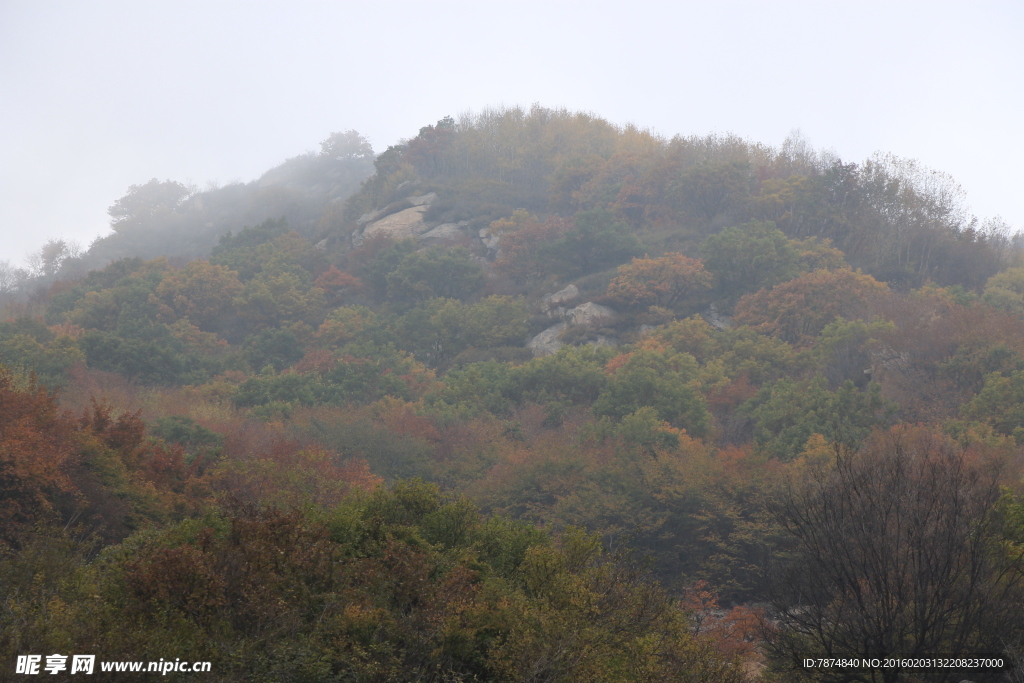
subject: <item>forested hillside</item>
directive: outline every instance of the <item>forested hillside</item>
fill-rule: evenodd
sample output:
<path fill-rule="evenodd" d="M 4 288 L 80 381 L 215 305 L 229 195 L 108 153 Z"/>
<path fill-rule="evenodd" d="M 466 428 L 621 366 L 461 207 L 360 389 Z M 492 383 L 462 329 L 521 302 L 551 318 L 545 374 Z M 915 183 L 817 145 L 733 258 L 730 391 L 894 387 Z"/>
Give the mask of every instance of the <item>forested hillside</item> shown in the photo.
<path fill-rule="evenodd" d="M 171 181 L 137 185 L 111 208 L 114 233 L 64 265 L 44 293 L 9 298 L 0 325 L 0 593 L 0 646 L 6 662 L 24 652 L 101 652 L 110 659 L 188 658 L 213 661 L 212 680 L 405 681 L 783 681 L 798 680 L 1001 681 L 1024 653 L 1024 472 L 1024 242 L 999 223 L 978 224 L 951 178 L 886 155 L 851 164 L 792 139 L 778 149 L 727 136 L 664 139 L 588 115 L 534 107 L 440 121 L 375 157 L 356 132 L 329 137 L 321 154 L 295 158 L 256 184 L 197 193 Z M 804 670 L 804 656 L 1000 656 L 1003 668 Z"/>

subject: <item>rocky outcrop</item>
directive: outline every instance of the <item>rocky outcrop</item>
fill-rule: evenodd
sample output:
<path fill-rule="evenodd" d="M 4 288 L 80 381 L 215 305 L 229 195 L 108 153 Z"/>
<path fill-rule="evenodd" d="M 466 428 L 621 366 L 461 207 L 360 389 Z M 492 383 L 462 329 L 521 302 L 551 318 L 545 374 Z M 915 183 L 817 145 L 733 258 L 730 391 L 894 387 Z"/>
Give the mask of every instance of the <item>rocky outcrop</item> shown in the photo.
<path fill-rule="evenodd" d="M 593 302 L 586 302 L 569 310 L 559 307 L 548 311 L 549 315 L 560 314 L 564 321 L 555 324 L 541 332 L 528 342 L 527 346 L 535 356 L 552 355 L 563 345 L 560 339 L 561 333 L 571 327 L 600 328 L 613 321 L 617 315 L 613 309 Z M 601 346 L 617 346 L 617 339 L 597 334 L 597 338 L 586 343 L 590 345 Z M 579 295 L 576 287 L 570 286 L 550 296 L 555 298 L 562 294 L 566 297 L 563 301 Z"/>
<path fill-rule="evenodd" d="M 572 326 L 600 327 L 612 322 L 616 316 L 615 311 L 609 307 L 591 302 L 586 302 L 566 312 L 566 317 Z"/>
<path fill-rule="evenodd" d="M 434 202 L 437 198 L 437 193 L 431 192 L 426 194 L 414 197 L 408 197 L 406 200 L 415 207 L 420 206 L 428 205 Z"/>
<path fill-rule="evenodd" d="M 361 226 L 371 222 L 375 220 L 385 212 L 382 208 L 378 210 L 371 211 L 363 214 L 357 219 L 356 223 Z"/>
<path fill-rule="evenodd" d="M 353 246 L 358 246 L 369 237 L 376 235 L 386 235 L 396 240 L 418 237 L 432 228 L 423 221 L 423 215 L 437 198 L 437 194 L 431 192 L 420 196 L 409 197 L 392 203 L 388 207 L 365 213 L 359 217 L 356 222 L 359 227 L 352 235 Z M 403 206 L 408 207 L 398 211 Z"/>
<path fill-rule="evenodd" d="M 548 314 L 553 309 L 555 309 L 579 296 L 579 290 L 575 285 L 571 284 L 556 293 L 546 295 L 542 300 L 541 307 L 541 311 Z"/>
<path fill-rule="evenodd" d="M 560 334 L 569 327 L 568 323 L 562 322 L 554 325 L 546 329 L 531 339 L 526 345 L 532 352 L 535 357 L 551 355 L 557 352 L 563 345 L 559 338 Z"/>
<path fill-rule="evenodd" d="M 458 223 L 448 223 L 442 224 L 426 232 L 419 236 L 419 241 L 425 246 L 431 246 L 447 242 L 457 241 L 465 236 L 464 228 L 469 225 L 469 221 L 462 221 Z"/>
<path fill-rule="evenodd" d="M 478 233 L 481 241 L 488 251 L 488 256 L 496 258 L 500 249 L 500 239 L 499 235 L 493 232 L 491 227 L 485 227 L 487 228 L 480 229 Z"/>
<path fill-rule="evenodd" d="M 724 330 L 732 327 L 732 323 L 730 318 L 720 313 L 715 303 L 711 303 L 709 307 L 708 312 L 703 316 L 708 324 L 717 329 Z"/>
<path fill-rule="evenodd" d="M 416 237 L 428 231 L 429 227 L 423 220 L 423 215 L 428 209 L 427 205 L 412 207 L 385 217 L 367 225 L 361 236 L 363 240 L 375 235 L 386 235 L 396 240 L 412 237 Z"/>

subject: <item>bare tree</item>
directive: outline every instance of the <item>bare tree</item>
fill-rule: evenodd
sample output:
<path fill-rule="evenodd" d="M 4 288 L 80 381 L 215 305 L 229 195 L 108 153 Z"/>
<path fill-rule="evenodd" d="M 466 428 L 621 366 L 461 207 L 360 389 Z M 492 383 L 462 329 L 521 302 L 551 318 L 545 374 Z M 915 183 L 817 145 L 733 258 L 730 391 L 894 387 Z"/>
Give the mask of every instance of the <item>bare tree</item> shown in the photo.
<path fill-rule="evenodd" d="M 0 296 L 12 294 L 19 290 L 29 275 L 26 270 L 13 266 L 9 260 L 0 260 Z"/>
<path fill-rule="evenodd" d="M 770 507 L 772 515 L 793 541 L 791 557 L 769 570 L 770 596 L 779 624 L 771 643 L 776 655 L 795 661 L 804 656 L 904 656 L 965 655 L 1003 651 L 1002 639 L 1021 631 L 1020 556 L 1009 556 L 1000 544 L 1001 528 L 994 506 L 1000 495 L 1000 461 L 959 448 L 941 435 L 922 427 L 900 427 L 874 436 L 860 452 L 838 452 L 834 466 L 812 467 L 801 481 L 791 481 Z M 823 676 L 826 680 L 906 681 L 907 672 L 886 668 L 872 673 L 862 670 L 834 671 Z M 994 671 L 935 671 L 926 680 L 993 680 Z"/>

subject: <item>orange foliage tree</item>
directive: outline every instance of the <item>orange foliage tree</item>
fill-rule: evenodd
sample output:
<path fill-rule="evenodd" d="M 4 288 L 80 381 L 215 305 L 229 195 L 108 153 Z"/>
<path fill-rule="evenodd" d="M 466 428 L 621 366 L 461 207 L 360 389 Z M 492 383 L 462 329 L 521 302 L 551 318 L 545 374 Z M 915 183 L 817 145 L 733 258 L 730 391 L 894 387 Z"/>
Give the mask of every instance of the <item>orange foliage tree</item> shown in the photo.
<path fill-rule="evenodd" d="M 830 271 L 822 269 L 806 274 L 772 288 L 742 297 L 736 308 L 735 320 L 792 343 L 806 342 L 836 318 L 856 319 L 866 317 L 875 305 L 881 302 L 888 291 L 887 286 L 868 275 L 847 269 Z"/>
<path fill-rule="evenodd" d="M 11 377 L 0 373 L 0 539 L 10 542 L 16 537 L 18 529 L 57 512 L 58 502 L 61 497 L 74 495 L 75 487 L 66 473 L 77 459 L 72 422 L 59 412 L 56 402 L 43 388 L 33 385 L 22 391 L 14 386 Z"/>
<path fill-rule="evenodd" d="M 634 258 L 631 263 L 618 267 L 618 275 L 609 284 L 608 295 L 618 301 L 630 305 L 670 307 L 680 302 L 693 292 L 711 287 L 712 275 L 705 270 L 703 264 L 700 260 L 687 257 L 676 251 L 657 258 Z"/>
<path fill-rule="evenodd" d="M 203 489 L 196 487 L 199 463 L 185 465 L 182 450 L 149 438 L 138 413 L 126 413 L 115 417 L 109 405 L 96 403 L 78 419 L 60 410 L 55 397 L 33 384 L 25 388 L 16 387 L 9 376 L 0 374 L 0 541 L 16 543 L 21 533 L 36 523 L 67 523 L 78 521 L 108 540 L 123 536 L 146 522 L 168 521 L 196 511 L 202 503 Z"/>
<path fill-rule="evenodd" d="M 347 294 L 363 291 L 363 284 L 359 278 L 338 269 L 332 265 L 315 280 L 314 286 L 323 289 L 327 297 L 328 304 L 334 306 L 339 305 L 344 299 Z"/>

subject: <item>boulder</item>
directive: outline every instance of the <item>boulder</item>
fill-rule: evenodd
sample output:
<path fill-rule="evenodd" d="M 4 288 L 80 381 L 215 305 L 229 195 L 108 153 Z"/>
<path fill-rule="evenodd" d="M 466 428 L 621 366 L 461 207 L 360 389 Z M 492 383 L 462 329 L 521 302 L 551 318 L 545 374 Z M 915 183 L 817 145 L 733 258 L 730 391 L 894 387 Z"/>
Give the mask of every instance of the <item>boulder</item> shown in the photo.
<path fill-rule="evenodd" d="M 499 248 L 500 239 L 498 234 L 492 233 L 491 228 L 487 227 L 480 230 L 479 232 L 479 236 L 482 242 L 487 249 L 492 252 L 497 252 Z"/>
<path fill-rule="evenodd" d="M 712 303 L 704 317 L 707 323 L 713 327 L 720 330 L 728 329 L 732 327 L 732 323 L 730 318 L 720 313 L 715 303 Z"/>
<path fill-rule="evenodd" d="M 557 352 L 563 345 L 559 338 L 560 333 L 568 328 L 568 323 L 562 322 L 554 325 L 546 329 L 531 339 L 526 345 L 532 352 L 535 357 L 551 355 Z"/>
<path fill-rule="evenodd" d="M 429 227 L 423 220 L 423 215 L 429 208 L 425 205 L 411 207 L 385 217 L 366 226 L 361 237 L 365 239 L 378 234 L 386 235 L 396 240 L 412 237 L 416 237 L 423 233 L 428 231 Z"/>
<path fill-rule="evenodd" d="M 556 293 L 546 295 L 543 299 L 541 305 L 541 312 L 547 312 L 554 308 L 579 296 L 579 290 L 575 285 L 571 284 Z"/>
<path fill-rule="evenodd" d="M 566 316 L 567 320 L 574 326 L 600 327 L 614 319 L 616 315 L 614 310 L 608 307 L 592 302 L 586 302 L 574 308 L 567 311 Z"/>

